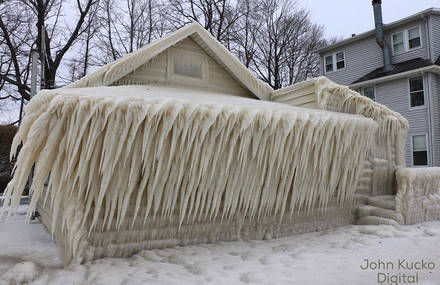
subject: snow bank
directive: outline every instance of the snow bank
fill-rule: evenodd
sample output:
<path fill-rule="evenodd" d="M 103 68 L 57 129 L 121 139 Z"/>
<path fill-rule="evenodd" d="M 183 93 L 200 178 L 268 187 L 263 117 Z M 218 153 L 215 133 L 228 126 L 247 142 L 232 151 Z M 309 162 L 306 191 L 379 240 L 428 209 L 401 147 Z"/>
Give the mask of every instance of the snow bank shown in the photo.
<path fill-rule="evenodd" d="M 431 167 L 427 168 L 399 168 L 396 173 L 398 191 L 396 197 L 396 207 L 397 211 L 401 212 L 404 217 L 406 224 L 411 224 L 434 220 L 440 220 L 440 167 Z"/>
<path fill-rule="evenodd" d="M 36 208 L 38 202 L 49 204 L 52 212 L 52 231 L 62 230 L 68 262 L 81 257 L 88 237 L 95 230 L 117 232 L 123 227 L 133 229 L 159 221 L 165 226 L 176 222 L 176 230 L 170 230 L 168 238 L 172 239 L 183 223 L 191 224 L 196 221 L 229 221 L 238 216 L 256 220 L 269 216 L 276 216 L 281 220 L 285 214 L 291 215 L 296 211 L 311 211 L 315 208 L 325 209 L 333 198 L 339 205 L 351 200 L 362 165 L 377 128 L 375 121 L 357 116 L 314 110 L 301 109 L 286 105 L 222 95 L 203 91 L 147 86 L 118 86 L 52 90 L 40 92 L 26 107 L 26 115 L 14 140 L 11 152 L 12 156 L 21 142 L 23 146 L 18 156 L 14 176 L 6 190 L 5 206 L 17 207 L 31 168 L 35 164 L 28 218 Z M 140 242 L 133 232 L 125 242 Z M 43 186 L 50 175 L 48 186 Z"/>

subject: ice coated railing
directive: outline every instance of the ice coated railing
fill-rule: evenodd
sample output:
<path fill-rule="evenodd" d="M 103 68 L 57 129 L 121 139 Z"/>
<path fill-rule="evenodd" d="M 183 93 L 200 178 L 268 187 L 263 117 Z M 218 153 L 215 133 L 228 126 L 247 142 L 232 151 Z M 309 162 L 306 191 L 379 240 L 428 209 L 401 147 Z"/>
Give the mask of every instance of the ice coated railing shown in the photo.
<path fill-rule="evenodd" d="M 403 214 L 405 224 L 411 224 L 434 220 L 440 220 L 440 167 L 424 167 L 422 168 L 399 168 L 396 172 L 397 185 L 396 206 L 396 210 Z"/>

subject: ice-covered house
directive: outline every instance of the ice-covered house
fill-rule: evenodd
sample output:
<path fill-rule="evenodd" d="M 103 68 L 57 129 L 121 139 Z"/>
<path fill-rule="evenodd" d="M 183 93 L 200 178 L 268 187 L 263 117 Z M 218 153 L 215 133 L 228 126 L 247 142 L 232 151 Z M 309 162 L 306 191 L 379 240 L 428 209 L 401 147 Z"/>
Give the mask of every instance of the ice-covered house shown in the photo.
<path fill-rule="evenodd" d="M 397 113 L 323 77 L 315 79 L 275 91 L 252 75 L 233 55 L 198 24 L 191 24 L 129 55 L 103 67 L 94 73 L 62 89 L 42 91 L 31 100 L 13 145 L 13 155 L 19 143 L 24 142 L 17 159 L 15 175 L 6 192 L 5 205 L 17 205 L 31 169 L 35 162 L 30 211 L 38 209 L 44 224 L 53 232 L 67 264 L 111 256 L 128 256 L 142 249 L 224 240 L 269 238 L 355 223 L 357 205 L 368 203 L 376 205 L 362 206 L 363 222 L 404 222 L 406 205 L 400 205 L 396 211 L 392 195 L 399 192 L 395 177 L 396 169 L 404 164 L 403 145 L 408 126 L 406 120 Z M 405 196 L 412 192 L 413 179 L 405 182 Z"/>

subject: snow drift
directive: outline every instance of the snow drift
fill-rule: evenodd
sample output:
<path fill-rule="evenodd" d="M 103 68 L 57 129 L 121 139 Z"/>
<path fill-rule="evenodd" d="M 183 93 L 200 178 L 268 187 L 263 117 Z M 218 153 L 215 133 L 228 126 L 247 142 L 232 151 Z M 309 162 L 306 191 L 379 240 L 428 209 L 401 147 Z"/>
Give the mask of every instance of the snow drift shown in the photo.
<path fill-rule="evenodd" d="M 40 92 L 27 106 L 25 116 L 13 143 L 11 156 L 15 154 L 18 146 L 23 144 L 18 156 L 14 176 L 7 188 L 4 205 L 16 208 L 33 165 L 34 171 L 30 192 L 32 196 L 28 214 L 28 219 L 39 204 L 49 205 L 51 218 L 49 228 L 56 234 L 57 229 L 62 232 L 67 263 L 87 260 L 85 249 L 94 232 L 101 231 L 101 242 L 122 230 L 129 230 L 123 237 L 125 243 L 144 242 L 143 247 L 150 247 L 136 230 L 145 229 L 145 225 L 175 226 L 166 238 L 174 239 L 182 224 L 190 225 L 197 222 L 232 221 L 238 217 L 257 221 L 271 216 L 279 221 L 297 211 L 311 212 L 317 209 L 325 209 L 333 198 L 340 204 L 350 201 L 356 188 L 357 179 L 377 128 L 375 121 L 357 116 L 297 108 L 287 105 L 217 94 L 206 91 L 153 86 L 116 86 L 53 90 Z M 150 226 L 149 233 L 155 231 Z"/>

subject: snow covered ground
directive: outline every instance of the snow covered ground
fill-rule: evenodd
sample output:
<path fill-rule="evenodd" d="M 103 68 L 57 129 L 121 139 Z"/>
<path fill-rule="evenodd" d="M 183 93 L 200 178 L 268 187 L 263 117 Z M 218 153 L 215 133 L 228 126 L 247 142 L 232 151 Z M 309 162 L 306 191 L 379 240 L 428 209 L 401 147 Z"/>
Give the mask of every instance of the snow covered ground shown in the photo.
<path fill-rule="evenodd" d="M 25 225 L 24 220 L 25 207 L 21 207 L 18 216 L 11 218 L 8 223 L 0 223 L 0 284 L 19 284 L 23 280 L 33 280 L 33 284 L 228 284 L 244 284 L 248 283 L 269 284 L 337 284 L 404 284 L 402 275 L 418 276 L 417 284 L 440 284 L 440 222 L 432 222 L 410 226 L 405 226 L 398 229 L 388 226 L 348 226 L 337 229 L 265 241 L 241 241 L 143 251 L 128 259 L 101 259 L 88 264 L 71 266 L 63 269 L 55 245 L 50 236 L 39 222 L 35 221 Z M 366 258 L 372 267 L 381 259 L 380 269 L 360 269 L 366 265 Z M 424 268 L 407 270 L 412 263 L 419 268 L 424 260 Z M 401 277 L 393 283 L 393 279 L 381 281 L 388 276 Z M 405 269 L 399 268 L 399 258 Z"/>

